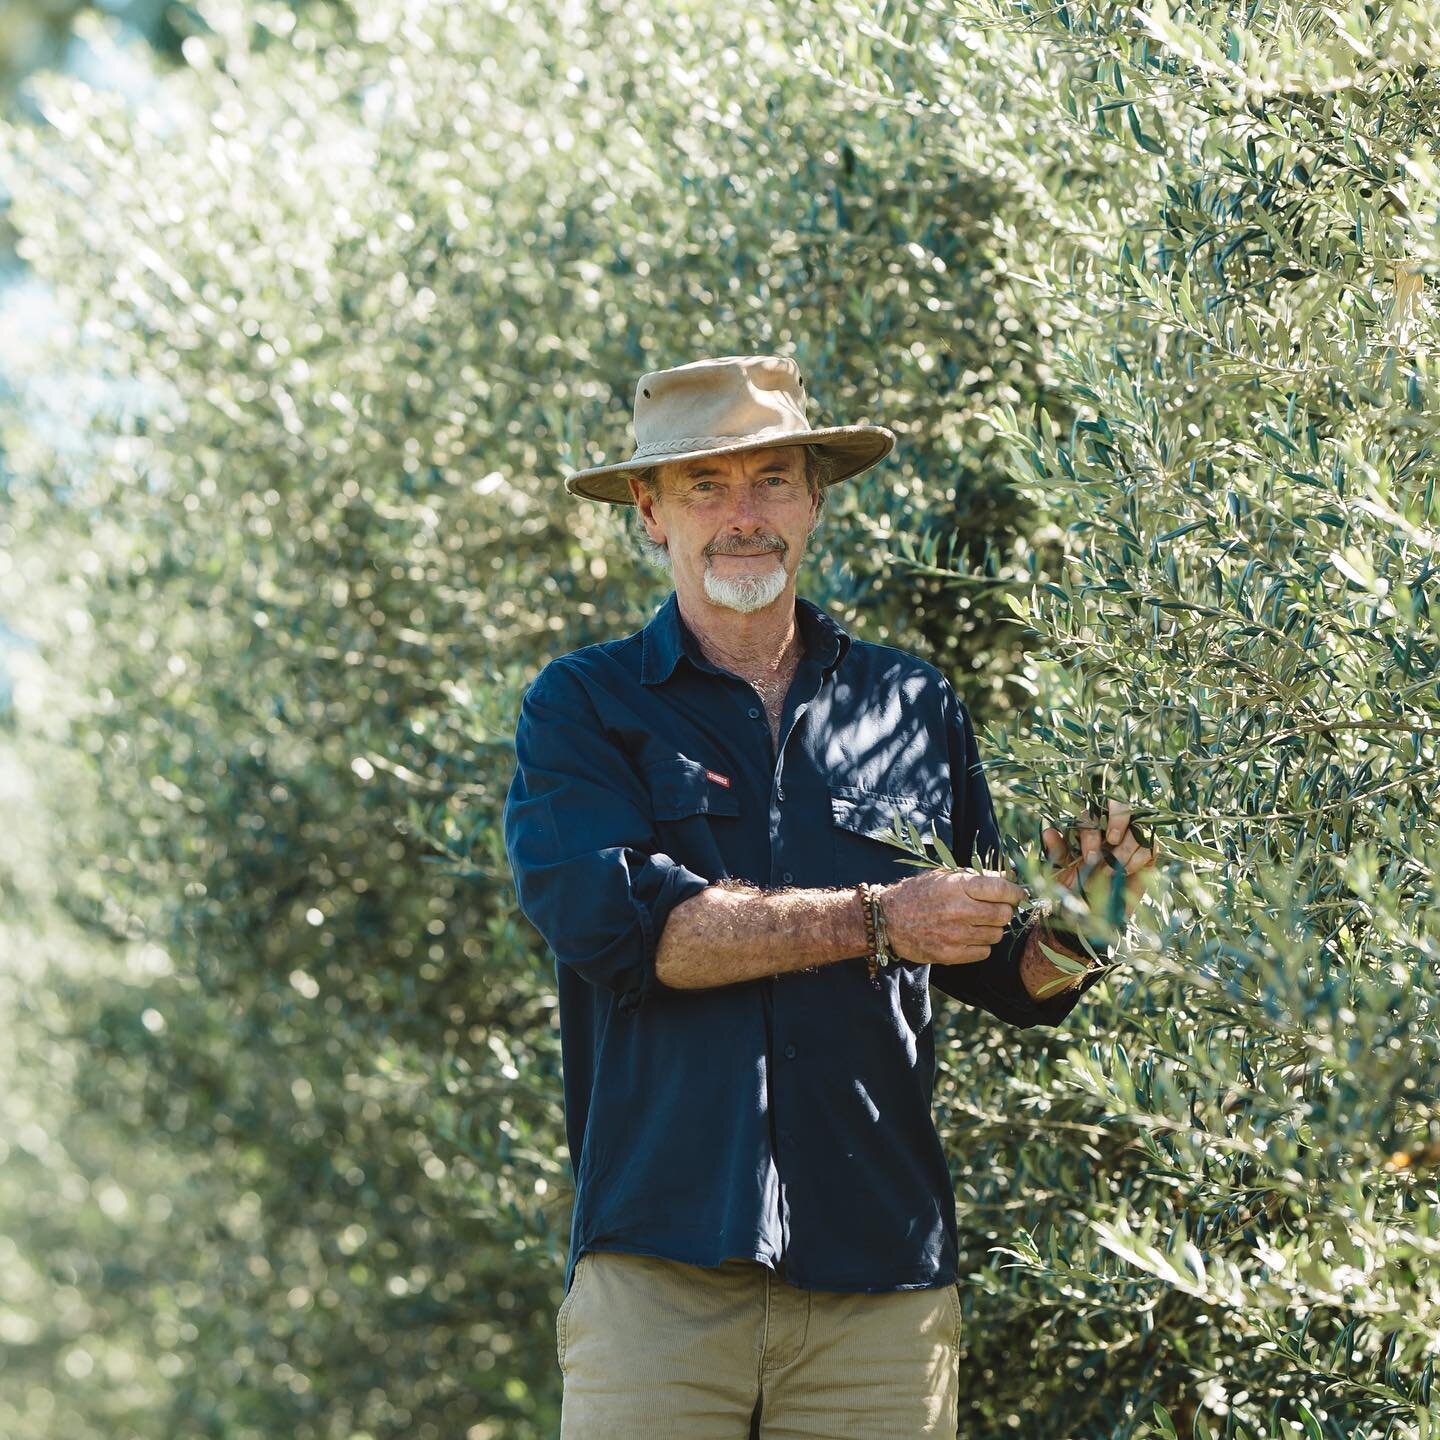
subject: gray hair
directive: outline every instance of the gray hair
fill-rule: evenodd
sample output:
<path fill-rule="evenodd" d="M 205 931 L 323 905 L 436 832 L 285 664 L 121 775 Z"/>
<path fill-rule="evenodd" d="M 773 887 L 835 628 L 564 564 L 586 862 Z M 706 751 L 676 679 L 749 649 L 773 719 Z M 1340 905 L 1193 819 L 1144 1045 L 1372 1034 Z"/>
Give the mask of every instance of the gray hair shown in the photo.
<path fill-rule="evenodd" d="M 806 444 L 799 447 L 804 455 L 804 475 L 808 490 L 820 500 L 815 522 L 817 527 L 824 512 L 827 488 L 832 481 L 836 463 L 815 444 Z M 656 569 L 666 573 L 672 571 L 667 545 L 652 541 L 645 529 L 637 506 L 632 506 L 632 536 L 643 558 Z M 662 492 L 663 476 L 666 466 L 662 464 L 635 472 L 635 477 L 652 501 L 658 499 Z"/>

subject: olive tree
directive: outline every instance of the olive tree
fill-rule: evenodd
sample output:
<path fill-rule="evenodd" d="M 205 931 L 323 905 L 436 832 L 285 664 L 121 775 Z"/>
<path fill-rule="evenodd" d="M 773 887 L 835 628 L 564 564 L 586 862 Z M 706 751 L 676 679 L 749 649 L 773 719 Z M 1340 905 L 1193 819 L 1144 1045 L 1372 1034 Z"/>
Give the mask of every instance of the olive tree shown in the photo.
<path fill-rule="evenodd" d="M 661 594 L 614 513 L 564 494 L 565 469 L 626 450 L 635 378 L 695 354 L 777 349 L 799 357 L 828 419 L 882 417 L 903 435 L 886 475 L 833 497 L 826 538 L 848 567 L 815 566 L 809 591 L 865 633 L 914 645 L 973 675 L 979 697 L 1003 701 L 1002 602 L 932 605 L 942 583 L 904 537 L 937 525 L 960 546 L 1024 527 L 1022 508 L 994 459 L 1001 440 L 965 430 L 985 393 L 1019 402 L 1035 389 L 1024 306 L 990 282 L 988 187 L 929 164 L 903 109 L 861 116 L 797 55 L 801 22 L 776 5 L 745 12 L 691 2 L 658 18 L 611 2 L 486 9 L 382 0 L 337 10 L 209 0 L 182 58 L 140 101 L 48 74 L 29 82 L 38 118 L 3 131 L 0 172 L 21 254 L 61 311 L 55 331 L 6 347 L 15 397 L 3 417 L 5 600 L 77 706 L 58 743 L 86 784 L 38 776 L 57 823 L 55 903 L 97 948 L 139 946 L 150 959 L 52 985 L 36 1045 L 66 1056 L 77 1126 L 57 1127 L 56 1191 L 65 1162 L 126 1200 L 106 1224 L 67 1205 L 28 1207 L 13 1228 L 29 1275 L 61 1248 L 68 1268 L 26 1287 L 9 1429 L 24 1435 L 544 1436 L 553 1433 L 557 1398 L 553 1328 L 568 1198 L 550 962 L 515 908 L 498 827 L 520 688 L 551 654 L 641 624 Z M 131 1354 L 133 1386 L 66 1355 Z M 107 1136 L 104 1152 L 68 1153 L 90 1131 Z M 88 14 L 78 24 L 103 54 L 105 29 Z M 109 1162 L 160 1151 L 167 1165 Z"/>
<path fill-rule="evenodd" d="M 956 1069 L 948 1107 L 968 1230 L 992 1261 L 971 1277 L 972 1433 L 1007 1424 L 1070 1435 L 1428 1436 L 1440 1314 L 1433 1269 L 1438 1120 L 1435 1110 L 1440 631 L 1433 599 L 1437 561 L 1435 313 L 1425 287 L 1438 256 L 1436 22 L 1429 6 L 1021 4 L 974 0 L 954 6 L 834 4 L 828 18 L 869 38 L 847 56 L 816 47 L 814 61 L 847 89 L 951 120 L 934 161 L 981 175 L 1007 194 L 993 223 L 1009 267 L 1053 332 L 1051 388 L 1069 412 L 1000 403 L 989 410 L 1019 484 L 1065 528 L 1065 561 L 1053 571 L 1011 563 L 1002 582 L 1039 676 L 1034 703 L 988 734 L 991 773 L 1013 836 L 1117 795 L 1156 838 L 1165 884 L 1130 918 L 1112 971 L 1030 1075 Z M 1044 889 L 1037 847 L 1011 854 L 1017 873 Z M 1102 872 L 1090 897 L 1101 928 L 1107 892 Z"/>

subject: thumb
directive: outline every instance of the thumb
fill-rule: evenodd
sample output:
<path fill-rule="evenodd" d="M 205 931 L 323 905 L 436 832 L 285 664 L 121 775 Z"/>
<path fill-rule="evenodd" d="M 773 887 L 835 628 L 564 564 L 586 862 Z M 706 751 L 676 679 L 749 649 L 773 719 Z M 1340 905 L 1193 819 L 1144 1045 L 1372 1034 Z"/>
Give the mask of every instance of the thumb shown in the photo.
<path fill-rule="evenodd" d="M 1044 826 L 1041 832 L 1041 838 L 1048 857 L 1052 863 L 1058 867 L 1062 867 L 1070 860 L 1069 848 L 1063 834 L 1054 827 Z"/>

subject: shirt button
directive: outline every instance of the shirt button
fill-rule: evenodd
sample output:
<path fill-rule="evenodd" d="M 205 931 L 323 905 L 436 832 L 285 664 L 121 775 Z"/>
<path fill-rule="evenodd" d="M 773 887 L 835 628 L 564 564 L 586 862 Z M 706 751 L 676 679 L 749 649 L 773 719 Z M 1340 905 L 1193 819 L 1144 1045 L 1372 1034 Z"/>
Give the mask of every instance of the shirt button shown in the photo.
<path fill-rule="evenodd" d="M 794 1059 L 796 1056 L 796 1047 L 792 1044 L 785 1046 L 785 1058 L 790 1059 Z"/>
<path fill-rule="evenodd" d="M 756 707 L 750 707 L 747 713 L 751 719 L 759 719 L 761 715 L 761 711 Z"/>
<path fill-rule="evenodd" d="M 792 883 L 794 879 L 793 872 L 785 871 L 782 875 L 782 879 L 783 883 L 788 884 Z"/>
<path fill-rule="evenodd" d="M 777 787 L 776 794 L 777 801 L 783 802 L 785 798 L 785 793 L 782 787 Z"/>

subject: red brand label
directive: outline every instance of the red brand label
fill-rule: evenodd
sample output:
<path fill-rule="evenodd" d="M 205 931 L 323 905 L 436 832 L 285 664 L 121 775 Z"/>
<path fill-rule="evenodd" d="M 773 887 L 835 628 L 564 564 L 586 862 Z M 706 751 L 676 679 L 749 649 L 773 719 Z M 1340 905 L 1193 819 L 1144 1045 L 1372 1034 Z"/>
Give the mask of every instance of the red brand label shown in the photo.
<path fill-rule="evenodd" d="M 730 788 L 732 783 L 731 779 L 726 776 L 710 770 L 706 770 L 705 773 L 708 779 L 713 782 L 726 788 Z"/>

